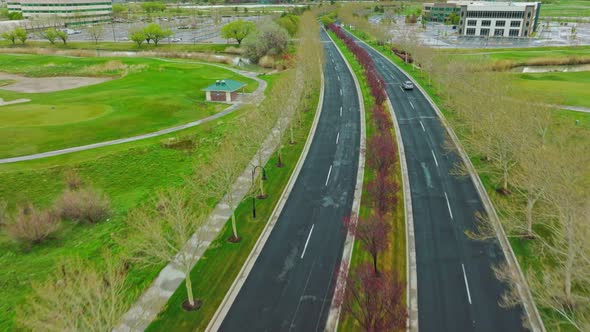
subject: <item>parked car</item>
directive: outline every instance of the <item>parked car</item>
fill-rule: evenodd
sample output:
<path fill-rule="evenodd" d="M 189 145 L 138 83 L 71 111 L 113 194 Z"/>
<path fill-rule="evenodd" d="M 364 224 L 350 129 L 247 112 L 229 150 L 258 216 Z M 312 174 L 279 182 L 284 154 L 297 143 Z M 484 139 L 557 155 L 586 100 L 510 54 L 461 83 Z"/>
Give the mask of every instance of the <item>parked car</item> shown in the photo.
<path fill-rule="evenodd" d="M 410 81 L 406 81 L 402 83 L 402 88 L 405 90 L 413 90 L 414 86 L 414 84 Z"/>

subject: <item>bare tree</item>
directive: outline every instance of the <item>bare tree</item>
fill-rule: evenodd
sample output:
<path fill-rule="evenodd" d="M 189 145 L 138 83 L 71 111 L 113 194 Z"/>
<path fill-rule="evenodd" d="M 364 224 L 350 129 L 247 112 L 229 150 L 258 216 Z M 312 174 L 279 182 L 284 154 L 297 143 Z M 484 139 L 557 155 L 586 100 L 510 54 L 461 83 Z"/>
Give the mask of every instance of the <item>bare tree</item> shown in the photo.
<path fill-rule="evenodd" d="M 389 247 L 391 226 L 386 221 L 373 216 L 366 218 L 359 218 L 356 221 L 357 216 L 351 216 L 344 219 L 344 224 L 349 234 L 353 235 L 361 244 L 364 250 L 368 252 L 371 256 L 373 261 L 373 269 L 375 274 L 379 274 L 380 272 L 378 268 L 378 258 L 379 254 L 385 251 Z"/>
<path fill-rule="evenodd" d="M 235 144 L 227 139 L 222 145 L 220 150 L 212 158 L 205 169 L 197 171 L 192 183 L 194 192 L 199 193 L 210 200 L 220 200 L 229 206 L 231 213 L 231 220 L 233 236 L 230 241 L 235 242 L 239 241 L 235 211 L 239 202 L 234 191 L 234 185 L 237 179 L 243 172 L 246 167 L 248 161 L 248 157 L 244 152 L 239 150 Z"/>
<path fill-rule="evenodd" d="M 129 260 L 138 263 L 143 266 L 158 265 L 166 262 L 173 261 L 178 264 L 184 275 L 188 301 L 184 306 L 187 309 L 197 309 L 200 305 L 199 300 L 195 302 L 190 275 L 190 271 L 199 259 L 198 252 L 204 242 L 202 232 L 202 228 L 205 219 L 203 213 L 202 200 L 189 199 L 187 194 L 179 190 L 171 190 L 159 193 L 154 201 L 150 205 L 133 210 L 127 219 L 130 237 L 123 240 L 125 244 L 129 249 Z"/>
<path fill-rule="evenodd" d="M 104 27 L 101 25 L 96 24 L 88 28 L 87 30 L 93 41 L 94 39 L 95 44 L 98 44 L 99 41 L 102 37 L 104 33 Z"/>
<path fill-rule="evenodd" d="M 117 325 L 126 308 L 124 299 L 128 290 L 125 284 L 125 270 L 120 266 L 115 264 L 112 256 L 104 255 L 104 263 L 97 265 L 92 265 L 85 259 L 77 258 L 62 262 L 48 278 L 43 283 L 33 283 L 32 292 L 22 305 L 18 307 L 16 319 L 18 325 L 26 330 L 59 332 L 64 331 L 109 331 Z"/>

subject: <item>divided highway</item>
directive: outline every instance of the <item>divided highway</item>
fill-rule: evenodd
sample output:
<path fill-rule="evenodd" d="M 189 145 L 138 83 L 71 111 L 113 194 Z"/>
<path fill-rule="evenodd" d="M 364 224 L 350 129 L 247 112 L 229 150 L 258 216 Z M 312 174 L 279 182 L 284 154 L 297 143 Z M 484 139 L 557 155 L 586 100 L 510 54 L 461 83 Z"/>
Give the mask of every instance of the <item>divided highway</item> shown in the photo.
<path fill-rule="evenodd" d="M 240 291 L 220 327 L 219 331 L 322 331 L 326 323 L 333 294 L 335 271 L 339 266 L 346 234 L 343 230 L 342 219 L 351 212 L 357 173 L 360 138 L 360 118 L 358 98 L 352 75 L 337 50 L 323 30 L 321 37 L 324 46 L 326 58 L 324 69 L 325 89 L 322 112 L 309 152 L 293 188 L 275 226 Z"/>
<path fill-rule="evenodd" d="M 378 52 L 357 39 L 358 43 L 369 52 L 387 85 L 387 92 L 393 106 L 395 115 L 399 124 L 406 155 L 411 193 L 417 262 L 418 318 L 418 327 L 421 332 L 440 331 L 458 332 L 463 331 L 523 331 L 521 319 L 523 308 L 504 309 L 497 305 L 506 286 L 496 279 L 491 267 L 506 260 L 497 241 L 472 241 L 464 234 L 465 230 L 474 230 L 475 213 L 485 211 L 475 186 L 469 177 L 457 177 L 449 174 L 456 163 L 462 163 L 462 159 L 455 153 L 451 153 L 443 148 L 446 137 L 446 131 L 435 111 L 420 90 L 403 91 L 401 83 L 409 79 L 394 65 Z"/>

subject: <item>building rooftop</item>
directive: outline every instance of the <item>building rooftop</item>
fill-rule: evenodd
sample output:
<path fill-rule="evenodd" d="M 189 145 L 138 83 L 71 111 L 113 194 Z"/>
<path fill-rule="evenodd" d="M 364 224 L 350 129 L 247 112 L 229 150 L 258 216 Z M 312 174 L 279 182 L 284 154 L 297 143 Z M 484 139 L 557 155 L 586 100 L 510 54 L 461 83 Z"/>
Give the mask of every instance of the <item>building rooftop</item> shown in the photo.
<path fill-rule="evenodd" d="M 203 89 L 203 91 L 218 91 L 233 92 L 245 86 L 246 84 L 233 80 L 229 79 L 225 80 L 218 80 L 214 83 Z"/>

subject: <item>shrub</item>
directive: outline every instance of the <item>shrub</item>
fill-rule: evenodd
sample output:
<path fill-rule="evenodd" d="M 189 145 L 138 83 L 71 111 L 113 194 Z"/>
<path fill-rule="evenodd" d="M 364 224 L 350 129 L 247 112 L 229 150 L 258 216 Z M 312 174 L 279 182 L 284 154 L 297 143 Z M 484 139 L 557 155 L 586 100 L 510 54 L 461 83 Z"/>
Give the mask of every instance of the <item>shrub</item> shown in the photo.
<path fill-rule="evenodd" d="M 285 29 L 273 22 L 267 22 L 261 26 L 259 30 L 254 33 L 249 34 L 243 41 L 244 50 L 244 55 L 253 62 L 257 63 L 259 59 L 266 55 L 271 56 L 276 56 L 281 54 L 286 51 L 289 40 L 289 34 Z"/>
<path fill-rule="evenodd" d="M 73 190 L 69 189 L 65 191 L 55 204 L 55 209 L 62 218 L 79 222 L 96 223 L 107 219 L 111 212 L 110 202 L 107 196 L 101 192 L 91 188 L 80 188 L 82 189 Z"/>
<path fill-rule="evenodd" d="M 74 169 L 70 169 L 65 172 L 64 176 L 67 188 L 71 190 L 76 190 L 81 188 L 83 184 L 83 182 L 77 171 Z"/>
<path fill-rule="evenodd" d="M 48 238 L 51 234 L 57 230 L 59 225 L 59 219 L 57 214 L 52 210 L 48 210 L 40 211 L 30 204 L 28 204 L 20 208 L 13 220 L 9 220 L 6 225 L 6 232 L 9 237 L 18 242 L 29 244 L 37 244 Z"/>

